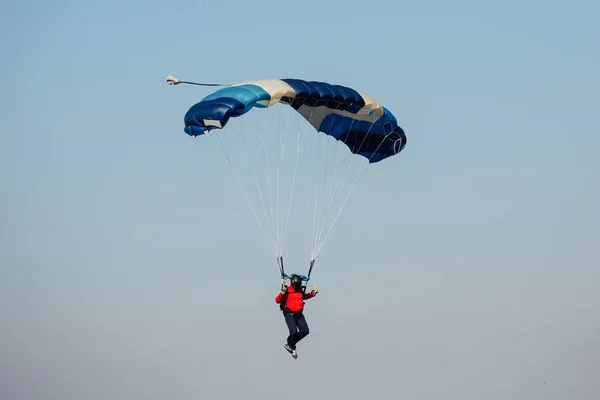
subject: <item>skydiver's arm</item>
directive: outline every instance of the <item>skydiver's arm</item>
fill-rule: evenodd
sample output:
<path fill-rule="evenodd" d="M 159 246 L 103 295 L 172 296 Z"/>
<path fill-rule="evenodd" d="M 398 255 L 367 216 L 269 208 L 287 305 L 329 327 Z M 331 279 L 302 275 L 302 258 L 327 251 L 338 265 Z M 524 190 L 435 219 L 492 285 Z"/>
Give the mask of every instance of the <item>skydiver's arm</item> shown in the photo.
<path fill-rule="evenodd" d="M 281 303 L 283 296 L 283 292 L 281 292 L 276 296 L 275 301 L 277 304 Z"/>
<path fill-rule="evenodd" d="M 303 296 L 304 300 L 310 299 L 316 296 L 316 292 L 314 290 L 309 293 L 305 293 Z"/>
<path fill-rule="evenodd" d="M 287 292 L 287 288 L 283 282 L 282 285 L 280 292 L 276 297 L 275 302 L 279 304 L 283 299 L 284 294 Z"/>

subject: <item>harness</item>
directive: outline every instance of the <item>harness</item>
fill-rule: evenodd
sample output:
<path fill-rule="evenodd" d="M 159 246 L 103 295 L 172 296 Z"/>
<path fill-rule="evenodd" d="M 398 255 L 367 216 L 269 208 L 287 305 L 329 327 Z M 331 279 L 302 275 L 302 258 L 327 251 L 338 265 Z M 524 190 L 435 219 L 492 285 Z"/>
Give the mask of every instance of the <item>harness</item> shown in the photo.
<path fill-rule="evenodd" d="M 283 258 L 279 256 L 277 260 L 278 262 L 279 268 L 282 280 L 289 279 L 294 275 L 300 276 L 303 282 L 307 283 L 310 279 L 310 275 L 311 275 L 315 260 L 311 260 L 310 267 L 309 266 L 308 276 L 300 275 L 296 274 L 288 275 L 284 272 Z M 282 312 L 285 308 L 288 297 L 288 292 L 287 287 L 280 304 L 280 309 Z M 304 295 L 306 291 L 306 285 L 302 283 L 302 288 L 300 292 Z"/>

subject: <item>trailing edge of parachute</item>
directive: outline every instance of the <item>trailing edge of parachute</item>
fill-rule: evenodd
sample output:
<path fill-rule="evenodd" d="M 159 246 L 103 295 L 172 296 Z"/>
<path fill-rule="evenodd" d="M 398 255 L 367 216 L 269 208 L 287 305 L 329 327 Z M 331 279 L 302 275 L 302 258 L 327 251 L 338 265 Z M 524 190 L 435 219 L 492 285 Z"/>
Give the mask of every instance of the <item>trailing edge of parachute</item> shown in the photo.
<path fill-rule="evenodd" d="M 299 113 L 318 131 L 329 135 L 346 144 L 352 153 L 366 157 L 370 163 L 375 163 L 400 152 L 405 147 L 407 139 L 403 129 L 399 127 L 393 114 L 374 99 L 351 88 L 322 82 L 305 81 L 297 79 L 265 79 L 237 84 L 219 90 L 211 94 L 190 108 L 184 118 L 186 133 L 194 137 L 208 133 L 213 129 L 223 129 L 230 118 L 240 116 L 250 111 L 253 107 L 266 108 L 278 103 L 290 105 Z"/>

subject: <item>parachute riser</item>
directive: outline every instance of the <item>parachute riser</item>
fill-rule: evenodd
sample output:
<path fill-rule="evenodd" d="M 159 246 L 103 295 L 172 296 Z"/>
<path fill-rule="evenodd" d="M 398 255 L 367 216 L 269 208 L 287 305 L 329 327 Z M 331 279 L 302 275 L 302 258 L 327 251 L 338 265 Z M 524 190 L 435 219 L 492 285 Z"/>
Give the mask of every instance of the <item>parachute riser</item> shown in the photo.
<path fill-rule="evenodd" d="M 277 258 L 277 260 L 280 272 L 281 279 L 284 280 L 286 279 L 286 275 L 284 269 L 283 259 L 281 256 Z"/>
<path fill-rule="evenodd" d="M 315 259 L 312 259 L 310 265 L 308 275 L 307 274 L 308 280 L 310 280 L 310 278 L 312 271 L 315 261 Z"/>

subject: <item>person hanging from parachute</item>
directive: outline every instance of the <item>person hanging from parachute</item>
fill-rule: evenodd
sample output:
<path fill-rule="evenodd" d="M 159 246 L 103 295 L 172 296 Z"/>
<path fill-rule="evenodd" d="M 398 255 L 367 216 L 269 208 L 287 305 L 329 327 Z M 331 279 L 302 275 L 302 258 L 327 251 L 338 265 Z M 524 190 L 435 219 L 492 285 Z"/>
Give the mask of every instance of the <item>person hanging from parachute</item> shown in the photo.
<path fill-rule="evenodd" d="M 285 279 L 283 279 L 280 294 L 279 292 L 274 301 L 279 304 L 289 331 L 289 335 L 287 338 L 287 343 L 283 346 L 292 356 L 295 360 L 297 357 L 297 343 L 309 334 L 309 328 L 304 315 L 304 301 L 315 297 L 318 291 L 315 283 L 314 289 L 309 293 L 305 293 L 306 288 L 303 284 L 303 281 L 308 281 L 308 278 L 302 275 L 292 274 L 290 277 L 290 285 L 285 285 Z"/>
<path fill-rule="evenodd" d="M 313 128 L 314 132 L 342 143 L 351 156 L 355 156 L 362 166 L 355 178 L 349 180 L 351 185 L 338 202 L 333 202 L 340 181 L 335 180 L 337 168 L 345 163 L 346 157 L 328 165 L 327 160 L 334 160 L 333 152 L 324 157 L 323 171 L 318 171 L 317 176 L 332 177 L 330 197 L 315 195 L 314 229 L 310 268 L 307 276 L 294 274 L 289 276 L 284 273 L 282 256 L 287 222 L 279 221 L 279 185 L 277 184 L 276 211 L 268 215 L 262 193 L 271 193 L 271 180 L 267 179 L 269 190 L 258 191 L 265 216 L 266 225 L 272 228 L 269 244 L 278 259 L 282 281 L 282 289 L 275 300 L 280 306 L 290 333 L 284 348 L 297 359 L 296 344 L 309 334 L 309 330 L 304 313 L 304 301 L 314 297 L 318 292 L 317 287 L 307 295 L 304 283 L 309 281 L 315 260 L 331 231 L 347 200 L 367 166 L 397 155 L 402 152 L 407 143 L 406 135 L 393 113 L 374 98 L 347 86 L 294 78 L 253 80 L 235 84 L 207 83 L 184 81 L 168 75 L 166 82 L 170 85 L 187 84 L 222 88 L 206 96 L 199 102 L 190 107 L 184 116 L 184 132 L 193 138 L 204 136 L 214 130 L 224 129 L 231 118 L 238 118 L 254 110 L 269 108 L 279 104 L 290 107 Z M 328 224 L 323 212 L 334 204 L 339 204 L 338 211 Z M 279 171 L 283 169 L 283 157 L 279 156 L 280 165 L 276 165 L 277 183 L 279 182 Z M 253 206 L 251 208 L 262 230 L 263 226 Z M 220 148 L 228 162 L 233 166 L 224 148 Z M 278 151 L 281 146 L 281 129 L 277 129 L 279 137 Z M 269 165 L 266 148 L 263 142 L 266 164 Z M 317 214 L 317 202 L 320 198 L 322 207 Z M 292 180 L 292 194 L 296 175 L 295 168 Z M 258 181 L 255 170 L 251 163 L 254 179 Z M 290 286 L 285 285 L 286 278 L 291 280 Z M 320 150 L 324 153 L 325 146 L 321 142 Z M 248 203 L 247 193 L 240 182 Z"/>

